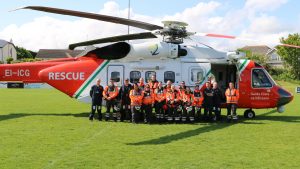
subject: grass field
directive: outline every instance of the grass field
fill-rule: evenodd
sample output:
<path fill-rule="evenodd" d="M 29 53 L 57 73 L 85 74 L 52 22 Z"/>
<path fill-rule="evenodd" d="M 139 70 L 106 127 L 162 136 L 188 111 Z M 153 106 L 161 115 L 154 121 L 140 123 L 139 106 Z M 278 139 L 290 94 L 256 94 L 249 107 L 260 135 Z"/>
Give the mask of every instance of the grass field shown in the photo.
<path fill-rule="evenodd" d="M 75 168 L 239 168 L 300 168 L 300 94 L 296 94 L 293 102 L 286 106 L 286 112 L 280 114 L 272 109 L 256 110 L 257 116 L 255 120 L 247 120 L 240 118 L 239 124 L 220 123 L 216 124 L 202 123 L 191 125 L 187 124 L 157 125 L 135 125 L 128 123 L 100 122 L 96 121 L 90 122 L 87 118 L 90 106 L 76 101 L 55 90 L 43 89 L 9 90 L 5 89 L 0 89 L 0 169 L 30 168 L 64 168 L 68 169 Z M 294 93 L 296 84 L 281 82 L 284 87 Z M 243 111 L 238 111 L 241 116 Z"/>

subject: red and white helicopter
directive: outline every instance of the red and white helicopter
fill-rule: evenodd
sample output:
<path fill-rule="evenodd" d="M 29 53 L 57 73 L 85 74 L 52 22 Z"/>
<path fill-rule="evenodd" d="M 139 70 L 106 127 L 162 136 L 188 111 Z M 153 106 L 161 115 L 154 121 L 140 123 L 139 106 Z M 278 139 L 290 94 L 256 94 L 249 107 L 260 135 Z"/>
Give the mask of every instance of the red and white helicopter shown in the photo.
<path fill-rule="evenodd" d="M 200 47 L 196 45 L 188 45 L 184 44 L 183 40 L 195 34 L 186 30 L 187 23 L 172 21 L 163 21 L 164 27 L 134 20 L 104 15 L 55 8 L 36 6 L 29 6 L 20 9 L 29 9 L 53 13 L 87 18 L 131 26 L 147 30 L 148 32 L 117 36 L 71 44 L 68 49 L 73 49 L 80 46 L 89 46 L 81 55 L 74 58 L 57 59 L 30 63 L 6 64 L 0 66 L 0 81 L 11 82 L 36 83 L 46 83 L 66 94 L 81 101 L 90 102 L 89 89 L 99 77 L 106 86 L 109 79 L 114 79 L 118 86 L 122 85 L 124 79 L 129 78 L 131 82 L 137 82 L 141 76 L 147 81 L 151 75 L 155 74 L 157 78 L 165 83 L 170 80 L 177 84 L 181 81 L 185 81 L 187 86 L 192 86 L 196 83 L 200 83 L 200 87 L 204 89 L 204 84 L 212 75 L 224 90 L 229 81 L 235 82 L 240 91 L 240 99 L 238 105 L 241 108 L 247 108 L 243 116 L 248 118 L 252 118 L 256 115 L 252 109 L 275 108 L 280 112 L 284 111 L 284 105 L 293 100 L 293 95 L 281 87 L 277 85 L 265 69 L 261 65 L 250 60 L 244 59 L 242 53 L 234 52 L 221 52 L 209 47 Z M 150 42 L 138 44 L 131 44 L 125 41 L 130 40 L 157 38 L 157 36 L 162 36 L 163 40 L 159 42 Z M 215 34 L 201 34 L 205 36 L 220 38 L 229 38 L 233 39 L 237 37 Z M 98 48 L 89 45 L 99 44 L 101 43 L 113 43 L 106 46 Z M 300 48 L 300 47 L 286 44 L 280 44 L 284 46 Z"/>

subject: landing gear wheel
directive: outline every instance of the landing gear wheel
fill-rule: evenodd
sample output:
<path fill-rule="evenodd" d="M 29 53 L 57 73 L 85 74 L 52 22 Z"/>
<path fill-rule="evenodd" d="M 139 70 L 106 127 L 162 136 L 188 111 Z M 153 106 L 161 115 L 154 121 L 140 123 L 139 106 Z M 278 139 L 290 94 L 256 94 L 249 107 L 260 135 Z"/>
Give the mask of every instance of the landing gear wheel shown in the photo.
<path fill-rule="evenodd" d="M 247 118 L 251 119 L 255 117 L 255 112 L 252 110 L 251 109 L 247 109 L 244 113 L 244 117 Z"/>

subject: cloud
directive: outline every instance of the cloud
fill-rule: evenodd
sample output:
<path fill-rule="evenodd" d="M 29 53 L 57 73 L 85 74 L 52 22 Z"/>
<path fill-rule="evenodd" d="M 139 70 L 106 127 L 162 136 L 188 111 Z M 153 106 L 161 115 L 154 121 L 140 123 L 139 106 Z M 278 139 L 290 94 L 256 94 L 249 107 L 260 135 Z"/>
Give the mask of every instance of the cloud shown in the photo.
<path fill-rule="evenodd" d="M 245 6 L 246 9 L 249 9 L 257 11 L 272 11 L 278 8 L 288 2 L 286 1 L 288 0 L 247 0 Z"/>
<path fill-rule="evenodd" d="M 174 20 L 183 21 L 189 23 L 188 31 L 192 31 L 210 33 L 231 34 L 247 38 L 251 38 L 256 40 L 262 44 L 275 44 L 281 36 L 285 36 L 292 31 L 299 31 L 299 25 L 287 25 L 274 16 L 268 16 L 266 11 L 275 10 L 287 2 L 284 0 L 267 0 L 263 1 L 253 0 L 247 0 L 242 9 L 233 9 L 229 10 L 222 15 L 218 15 L 218 10 L 222 8 L 222 3 L 214 1 L 206 2 L 200 2 L 195 6 L 184 10 L 173 15 L 155 17 L 143 15 L 136 13 L 131 9 L 131 19 L 138 20 L 155 24 L 160 25 L 162 20 Z M 69 44 L 87 40 L 125 34 L 127 34 L 127 26 L 88 19 L 79 18 L 71 21 L 44 16 L 36 18 L 26 24 L 18 25 L 10 25 L 0 31 L 0 38 L 8 40 L 12 38 L 15 44 L 36 51 L 47 48 L 67 48 Z M 203 38 L 196 38 L 200 41 L 204 42 L 214 47 L 224 50 L 241 47 L 249 42 Z M 115 1 L 108 1 L 98 13 L 120 17 L 127 16 L 128 9 L 120 9 L 120 7 Z M 143 30 L 131 27 L 130 32 L 142 32 Z"/>

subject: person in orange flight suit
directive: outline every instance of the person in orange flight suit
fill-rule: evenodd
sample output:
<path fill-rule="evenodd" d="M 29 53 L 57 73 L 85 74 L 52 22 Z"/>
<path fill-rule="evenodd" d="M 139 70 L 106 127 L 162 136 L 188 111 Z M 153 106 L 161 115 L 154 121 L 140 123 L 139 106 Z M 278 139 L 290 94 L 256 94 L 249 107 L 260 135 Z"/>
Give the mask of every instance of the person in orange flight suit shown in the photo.
<path fill-rule="evenodd" d="M 154 75 L 152 75 L 150 80 L 148 84 L 150 85 L 150 89 L 154 92 L 157 87 L 158 87 L 158 83 L 160 83 L 156 80 L 156 76 Z"/>
<path fill-rule="evenodd" d="M 174 121 L 173 120 L 174 117 L 176 122 L 180 120 L 178 113 L 181 110 L 178 110 L 178 109 L 180 105 L 181 98 L 180 97 L 180 93 L 176 90 L 174 85 L 172 85 L 170 91 L 169 89 L 166 93 L 166 101 L 168 109 L 168 119 L 167 117 L 168 122 Z"/>
<path fill-rule="evenodd" d="M 163 82 L 159 82 L 157 87 L 154 92 L 155 102 L 155 106 L 156 118 L 159 123 L 161 123 L 164 119 L 165 115 L 163 106 L 165 105 L 166 98 L 165 94 L 166 96 L 166 90 L 163 88 L 162 83 Z"/>
<path fill-rule="evenodd" d="M 164 88 L 166 91 L 167 93 L 170 89 L 171 91 L 172 82 L 169 80 L 168 79 L 166 86 L 165 84 Z"/>
<path fill-rule="evenodd" d="M 141 115 L 141 108 L 143 101 L 143 92 L 139 87 L 137 83 L 136 82 L 133 86 L 133 88 L 130 92 L 130 95 L 129 95 L 131 102 L 131 107 L 132 119 L 132 123 L 138 123 Z"/>
<path fill-rule="evenodd" d="M 227 119 L 229 122 L 232 118 L 232 120 L 237 120 L 238 118 L 236 112 L 238 102 L 239 98 L 239 91 L 234 87 L 234 83 L 230 82 L 229 84 L 229 88 L 227 89 L 225 93 L 226 97 L 227 109 Z"/>
<path fill-rule="evenodd" d="M 154 95 L 151 89 L 150 90 L 150 85 L 148 84 L 146 84 L 145 87 L 143 94 L 143 102 L 142 109 L 144 113 L 144 122 L 149 124 L 153 121 L 151 120 L 152 114 L 152 108 L 154 104 Z"/>
<path fill-rule="evenodd" d="M 201 113 L 201 108 L 203 103 L 203 99 L 204 99 L 203 95 L 199 88 L 199 86 L 200 85 L 196 84 L 193 94 L 193 111 L 198 121 L 199 119 L 200 121 Z"/>
<path fill-rule="evenodd" d="M 185 81 L 182 81 L 179 87 L 179 89 L 180 95 L 182 98 L 185 93 L 187 86 L 186 88 Z"/>
<path fill-rule="evenodd" d="M 188 87 L 186 87 L 185 91 L 182 96 L 183 112 L 182 118 L 182 122 L 191 121 L 189 122 L 194 122 L 194 120 L 195 120 L 192 106 L 193 100 L 193 94 L 190 88 Z"/>
<path fill-rule="evenodd" d="M 117 115 L 116 111 L 114 107 L 116 106 L 116 101 L 118 94 L 118 87 L 114 85 L 114 81 L 111 79 L 108 86 L 106 86 L 103 92 L 103 96 L 106 101 L 106 112 L 105 119 L 107 122 L 110 118 L 110 109 L 113 108 L 113 115 L 114 121 L 117 121 Z"/>

